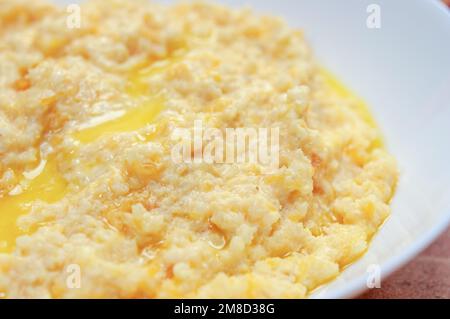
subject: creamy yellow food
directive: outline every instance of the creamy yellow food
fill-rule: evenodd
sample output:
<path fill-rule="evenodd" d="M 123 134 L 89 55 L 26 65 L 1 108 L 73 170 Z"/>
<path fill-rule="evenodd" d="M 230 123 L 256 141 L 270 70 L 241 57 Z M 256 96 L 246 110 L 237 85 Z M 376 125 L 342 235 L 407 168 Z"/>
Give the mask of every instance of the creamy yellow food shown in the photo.
<path fill-rule="evenodd" d="M 145 1 L 93 0 L 81 5 L 79 27 L 67 23 L 74 11 L 35 0 L 1 0 L 0 9 L 0 297 L 72 298 L 77 297 L 167 298 L 225 297 L 302 298 L 315 288 L 336 277 L 342 269 L 366 251 L 370 239 L 388 215 L 397 175 L 395 162 L 382 147 L 380 134 L 363 103 L 319 67 L 302 33 L 291 29 L 280 19 L 258 15 L 247 9 L 235 10 L 213 4 L 197 3 L 163 6 Z M 175 128 L 192 128 L 194 120 L 202 120 L 205 126 L 221 129 L 243 127 L 278 127 L 280 134 L 279 167 L 266 175 L 258 164 L 174 164 L 170 151 L 176 142 L 170 135 Z M 79 285 L 70 285 L 73 264 L 79 271 Z"/>

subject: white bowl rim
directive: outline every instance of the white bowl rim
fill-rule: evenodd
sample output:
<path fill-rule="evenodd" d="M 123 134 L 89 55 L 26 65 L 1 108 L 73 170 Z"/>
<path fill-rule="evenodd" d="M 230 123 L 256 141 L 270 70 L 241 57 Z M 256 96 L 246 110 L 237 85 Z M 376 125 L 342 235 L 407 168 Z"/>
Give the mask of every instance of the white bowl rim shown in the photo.
<path fill-rule="evenodd" d="M 427 231 L 411 245 L 407 247 L 403 253 L 392 257 L 381 265 L 383 278 L 386 278 L 394 272 L 412 260 L 437 239 L 450 225 L 450 211 L 447 211 L 432 228 Z M 327 299 L 334 299 L 351 298 L 356 297 L 368 289 L 366 284 L 367 278 L 363 277 L 359 277 L 351 280 L 342 288 L 338 288 L 327 293 L 326 296 Z M 429 3 L 445 14 L 450 20 L 450 11 L 446 5 L 439 1 L 430 1 Z"/>
<path fill-rule="evenodd" d="M 440 235 L 450 226 L 450 211 L 448 211 L 439 222 L 437 222 L 435 226 L 429 230 L 411 245 L 406 248 L 403 254 L 392 257 L 387 261 L 381 265 L 383 272 L 383 277 L 386 278 L 394 272 L 412 260 L 416 256 L 425 249 Z M 326 295 L 326 299 L 339 299 L 356 297 L 368 289 L 366 283 L 366 277 L 359 277 L 348 282 L 344 288 L 339 288 L 331 291 Z"/>

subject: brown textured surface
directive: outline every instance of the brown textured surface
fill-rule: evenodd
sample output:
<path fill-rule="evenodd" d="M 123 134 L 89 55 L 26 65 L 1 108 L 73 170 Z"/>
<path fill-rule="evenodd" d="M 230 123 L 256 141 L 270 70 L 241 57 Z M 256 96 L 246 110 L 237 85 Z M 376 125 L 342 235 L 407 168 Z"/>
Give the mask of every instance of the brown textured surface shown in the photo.
<path fill-rule="evenodd" d="M 404 267 L 386 279 L 382 280 L 380 289 L 372 289 L 364 294 L 359 298 L 368 299 L 391 298 L 450 298 L 450 228 L 426 250 Z"/>

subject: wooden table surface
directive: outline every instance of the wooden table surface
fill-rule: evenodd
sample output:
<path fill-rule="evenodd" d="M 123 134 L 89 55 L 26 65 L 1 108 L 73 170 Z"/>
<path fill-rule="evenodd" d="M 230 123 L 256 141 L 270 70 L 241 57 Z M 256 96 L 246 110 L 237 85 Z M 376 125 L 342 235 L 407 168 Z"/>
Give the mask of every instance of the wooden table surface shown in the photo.
<path fill-rule="evenodd" d="M 370 290 L 360 297 L 364 299 L 397 298 L 441 298 L 450 299 L 450 228 L 427 249 L 408 264 L 389 277 L 381 280 L 381 288 Z"/>

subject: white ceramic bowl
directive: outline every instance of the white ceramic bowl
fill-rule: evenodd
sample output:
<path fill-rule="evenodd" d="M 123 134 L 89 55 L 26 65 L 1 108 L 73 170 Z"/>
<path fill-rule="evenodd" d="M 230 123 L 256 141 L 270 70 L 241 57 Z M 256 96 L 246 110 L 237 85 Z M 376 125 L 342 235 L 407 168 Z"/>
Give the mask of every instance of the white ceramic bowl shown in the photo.
<path fill-rule="evenodd" d="M 446 228 L 450 219 L 450 12 L 436 0 L 264 0 L 221 0 L 222 3 L 238 6 L 248 4 L 258 11 L 282 16 L 288 20 L 291 26 L 302 28 L 314 48 L 318 59 L 345 83 L 368 102 L 386 138 L 388 148 L 397 158 L 401 173 L 398 189 L 392 204 L 393 208 L 392 215 L 374 239 L 368 252 L 364 257 L 346 269 L 339 278 L 314 293 L 312 298 L 341 298 L 354 296 L 366 289 L 367 271 L 371 264 L 380 265 L 382 279 L 412 258 L 424 248 Z M 369 29 L 366 22 L 369 15 L 367 9 L 370 4 L 378 4 L 380 9 L 381 29 Z M 57 2 L 73 4 L 74 0 L 63 0 Z"/>

